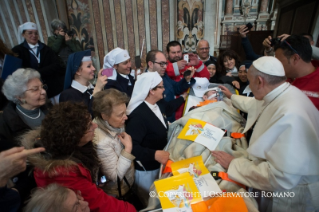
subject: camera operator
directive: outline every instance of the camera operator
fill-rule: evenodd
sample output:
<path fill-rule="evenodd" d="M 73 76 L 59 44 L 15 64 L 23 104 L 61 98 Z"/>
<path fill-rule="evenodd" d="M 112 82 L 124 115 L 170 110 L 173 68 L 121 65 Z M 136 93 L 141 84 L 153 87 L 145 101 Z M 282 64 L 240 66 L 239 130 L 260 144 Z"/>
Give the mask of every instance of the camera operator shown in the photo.
<path fill-rule="evenodd" d="M 66 66 L 67 60 L 69 55 L 75 52 L 82 51 L 82 49 L 79 41 L 78 41 L 74 38 L 73 37 L 73 32 L 69 30 L 67 30 L 66 24 L 62 21 L 58 19 L 54 19 L 51 23 L 51 25 L 52 31 L 54 35 L 49 37 L 48 40 L 48 46 L 61 58 L 61 62 L 63 61 L 64 66 Z"/>

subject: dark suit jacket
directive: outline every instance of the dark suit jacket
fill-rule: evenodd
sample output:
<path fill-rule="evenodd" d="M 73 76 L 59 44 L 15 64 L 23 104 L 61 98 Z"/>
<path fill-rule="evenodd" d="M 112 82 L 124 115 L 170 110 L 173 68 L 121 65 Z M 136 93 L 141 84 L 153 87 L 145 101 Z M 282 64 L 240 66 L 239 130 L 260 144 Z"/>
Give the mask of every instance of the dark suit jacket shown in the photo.
<path fill-rule="evenodd" d="M 104 89 L 113 88 L 125 93 L 130 97 L 131 97 L 135 83 L 135 79 L 129 74 L 128 76 L 130 81 L 132 85 L 130 87 L 128 84 L 128 79 L 127 79 L 123 77 L 119 74 L 117 72 L 117 76 L 116 80 L 108 80 L 107 84 L 105 85 Z"/>
<path fill-rule="evenodd" d="M 59 98 L 59 102 L 64 102 L 68 101 L 77 102 L 81 102 L 88 106 L 88 110 L 91 114 L 93 118 L 92 106 L 93 100 L 93 95 L 91 99 L 90 100 L 90 95 L 86 92 L 83 93 L 78 90 L 73 88 L 74 87 L 70 87 L 69 89 L 64 90 L 61 94 Z"/>
<path fill-rule="evenodd" d="M 140 170 L 144 170 L 141 166 L 136 163 L 136 161 L 140 161 L 143 165 L 146 170 L 154 170 L 160 168 L 160 163 L 155 160 L 155 154 L 156 150 L 163 150 L 167 142 L 167 130 L 162 123 L 150 108 L 143 101 L 129 116 L 126 125 L 126 132 L 132 137 L 133 145 L 132 153 L 136 158 L 134 161 L 135 165 L 135 169 Z M 160 106 L 161 112 L 163 112 Z M 167 124 L 165 117 L 164 118 L 164 119 Z"/>
<path fill-rule="evenodd" d="M 60 62 L 54 51 L 49 47 L 39 41 L 40 57 L 40 62 L 37 68 L 34 67 L 40 74 L 44 85 L 45 83 L 48 87 L 47 93 L 48 99 L 55 96 L 62 92 L 64 84 L 65 68 L 62 67 Z M 32 68 L 31 61 L 31 54 L 28 50 L 26 41 L 16 46 L 11 50 L 18 54 L 18 58 L 22 59 L 22 68 Z"/>

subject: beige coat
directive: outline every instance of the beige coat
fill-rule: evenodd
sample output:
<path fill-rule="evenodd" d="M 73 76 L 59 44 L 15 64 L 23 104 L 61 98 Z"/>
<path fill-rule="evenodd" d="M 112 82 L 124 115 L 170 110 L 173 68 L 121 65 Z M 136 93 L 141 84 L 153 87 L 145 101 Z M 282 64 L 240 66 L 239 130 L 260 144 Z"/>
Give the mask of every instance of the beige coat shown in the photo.
<path fill-rule="evenodd" d="M 95 136 L 93 142 L 96 144 L 98 156 L 101 162 L 101 170 L 107 181 L 103 189 L 106 193 L 114 196 L 118 196 L 117 175 L 121 181 L 121 191 L 123 196 L 127 192 L 129 188 L 122 178 L 125 176 L 131 186 L 134 182 L 134 165 L 132 161 L 136 158 L 132 155 L 123 150 L 123 146 L 120 141 L 118 137 L 117 138 L 118 133 L 109 129 L 110 127 L 102 120 L 95 118 L 93 122 L 97 123 L 98 127 L 95 131 Z"/>

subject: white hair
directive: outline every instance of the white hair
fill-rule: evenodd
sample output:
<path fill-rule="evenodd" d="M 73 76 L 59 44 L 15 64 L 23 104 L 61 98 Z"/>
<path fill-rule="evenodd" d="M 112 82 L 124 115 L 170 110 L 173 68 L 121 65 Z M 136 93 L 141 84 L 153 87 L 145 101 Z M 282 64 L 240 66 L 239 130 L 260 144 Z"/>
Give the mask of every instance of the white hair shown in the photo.
<path fill-rule="evenodd" d="M 31 198 L 27 205 L 24 209 L 24 212 L 58 212 L 63 211 L 63 204 L 66 200 L 69 194 L 69 190 L 65 187 L 61 186 L 57 184 L 51 184 L 44 188 L 38 188 L 31 196 Z"/>
<path fill-rule="evenodd" d="M 18 69 L 10 75 L 8 76 L 3 85 L 2 90 L 3 94 L 5 95 L 8 100 L 14 102 L 15 104 L 19 104 L 20 102 L 21 101 L 17 98 L 22 96 L 27 89 L 27 85 L 29 81 L 35 78 L 37 78 L 41 80 L 40 77 L 40 73 L 37 71 L 33 69 L 29 68 L 23 69 L 25 68 L 22 68 Z"/>

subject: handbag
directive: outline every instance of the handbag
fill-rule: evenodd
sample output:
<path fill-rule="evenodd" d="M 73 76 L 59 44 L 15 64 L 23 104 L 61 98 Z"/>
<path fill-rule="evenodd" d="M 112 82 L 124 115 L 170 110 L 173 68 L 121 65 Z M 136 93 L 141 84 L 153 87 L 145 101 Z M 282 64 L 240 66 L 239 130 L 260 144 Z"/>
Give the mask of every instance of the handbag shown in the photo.
<path fill-rule="evenodd" d="M 145 208 L 140 200 L 138 196 L 131 186 L 130 185 L 125 176 L 123 177 L 124 181 L 127 185 L 129 188 L 129 189 L 126 194 L 122 195 L 121 190 L 121 185 L 119 177 L 117 176 L 118 191 L 119 195 L 117 199 L 122 200 L 128 202 L 133 205 L 136 209 L 137 211 L 142 209 Z"/>

